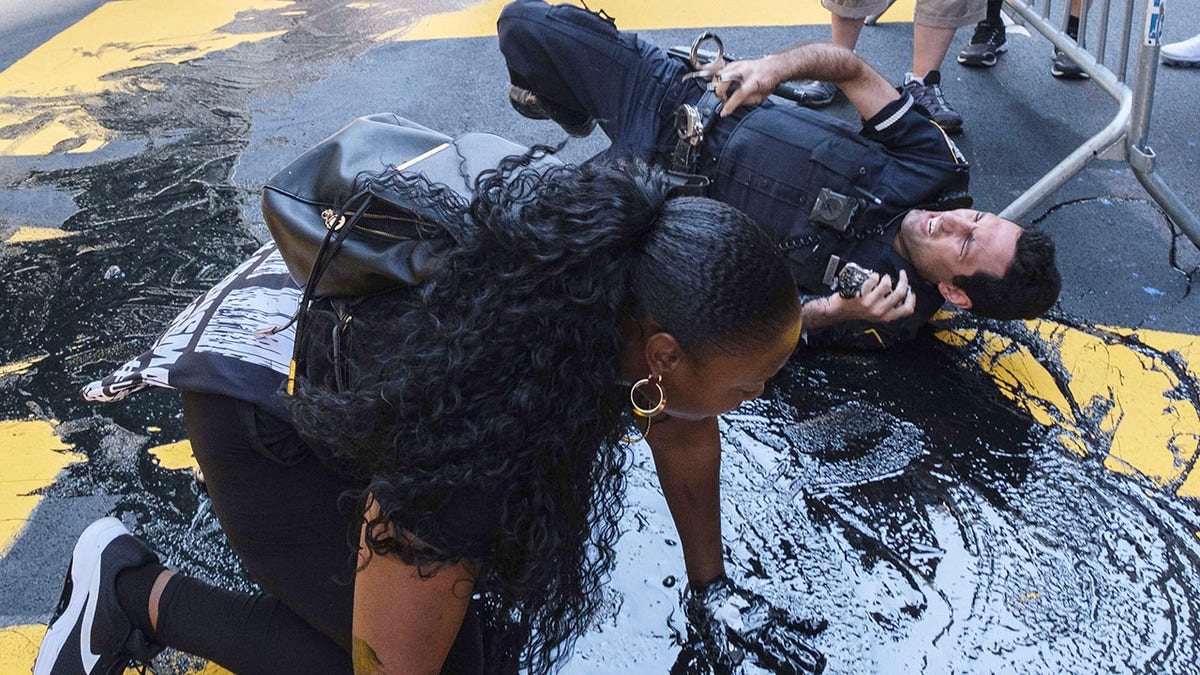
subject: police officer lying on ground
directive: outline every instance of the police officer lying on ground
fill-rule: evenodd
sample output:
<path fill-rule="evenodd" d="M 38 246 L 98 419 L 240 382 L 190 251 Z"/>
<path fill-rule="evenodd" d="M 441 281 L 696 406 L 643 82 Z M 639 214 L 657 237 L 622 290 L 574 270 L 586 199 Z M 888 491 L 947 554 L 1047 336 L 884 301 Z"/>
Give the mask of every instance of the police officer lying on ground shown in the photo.
<path fill-rule="evenodd" d="M 771 233 L 786 252 L 801 292 L 815 296 L 803 305 L 807 343 L 876 349 L 910 337 L 946 302 L 985 317 L 1003 319 L 1034 318 L 1053 306 L 1062 285 L 1050 236 L 969 206 L 967 161 L 941 129 L 853 52 L 829 43 L 805 43 L 768 57 L 714 66 L 700 77 L 684 80 L 692 70 L 687 62 L 616 28 L 611 18 L 566 5 L 550 6 L 539 0 L 518 0 L 505 8 L 499 20 L 500 46 L 511 74 L 511 104 L 526 117 L 554 120 L 573 135 L 587 135 L 597 122 L 613 142 L 605 156 L 633 156 L 690 177 L 687 182 L 704 184 L 707 195 L 739 208 Z M 808 109 L 765 100 L 775 86 L 796 78 L 835 82 L 866 121 L 861 130 Z M 842 271 L 851 262 L 871 271 L 856 295 Z M 683 126 L 689 139 L 681 139 L 676 126 Z M 705 89 L 710 79 L 718 85 L 712 93 Z"/>

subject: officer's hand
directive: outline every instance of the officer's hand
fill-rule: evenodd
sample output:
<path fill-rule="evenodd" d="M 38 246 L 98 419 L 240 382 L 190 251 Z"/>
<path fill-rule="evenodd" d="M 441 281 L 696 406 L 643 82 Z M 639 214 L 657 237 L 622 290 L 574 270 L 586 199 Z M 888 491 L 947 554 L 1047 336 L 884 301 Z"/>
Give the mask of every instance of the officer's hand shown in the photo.
<path fill-rule="evenodd" d="M 726 576 L 722 576 L 700 588 L 686 587 L 683 598 L 684 610 L 689 622 L 689 649 L 683 650 L 692 659 L 705 662 L 714 673 L 730 673 L 745 660 L 749 660 L 774 673 L 820 673 L 824 666 L 825 656 L 805 643 L 803 637 L 815 635 L 825 629 L 825 622 L 795 621 L 783 610 L 772 606 L 760 595 L 739 587 Z"/>
<path fill-rule="evenodd" d="M 719 82 L 715 94 L 724 102 L 720 114 L 723 118 L 741 106 L 759 104 L 769 96 L 780 81 L 776 63 L 769 56 L 758 59 L 735 61 L 726 65 L 717 75 Z"/>
<path fill-rule="evenodd" d="M 915 295 L 909 285 L 906 271 L 901 270 L 895 283 L 886 275 L 873 274 L 864 281 L 858 296 L 847 301 L 849 313 L 857 319 L 878 323 L 885 323 L 909 316 L 915 311 Z"/>

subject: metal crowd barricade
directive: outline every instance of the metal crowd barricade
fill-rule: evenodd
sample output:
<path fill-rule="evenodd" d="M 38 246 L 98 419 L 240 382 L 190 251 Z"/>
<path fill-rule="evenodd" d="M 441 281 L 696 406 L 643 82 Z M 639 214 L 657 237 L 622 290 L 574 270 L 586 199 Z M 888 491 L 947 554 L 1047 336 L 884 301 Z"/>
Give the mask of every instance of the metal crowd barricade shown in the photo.
<path fill-rule="evenodd" d="M 1079 21 L 1080 45 L 1071 39 L 1059 26 L 1066 26 L 1071 0 L 1061 0 L 1061 21 L 1051 23 L 1051 0 L 1005 0 L 1009 14 L 1040 33 L 1082 67 L 1119 105 L 1117 115 L 1107 126 L 1075 150 L 1003 210 L 1000 216 L 1011 219 L 1018 218 L 1066 182 L 1093 159 L 1126 161 L 1149 194 L 1192 242 L 1200 248 L 1200 220 L 1168 185 L 1154 172 L 1155 154 L 1147 139 L 1159 58 L 1164 0 L 1126 0 L 1123 18 L 1110 24 L 1110 0 L 1099 0 L 1089 9 L 1085 0 Z M 1142 32 L 1138 44 L 1132 88 L 1126 81 L 1132 32 L 1138 3 L 1144 5 Z M 1088 18 L 1095 11 L 1099 22 L 1094 53 L 1087 48 Z M 1119 32 L 1119 54 L 1115 60 L 1115 71 L 1107 64 L 1113 61 L 1107 51 L 1110 32 Z M 1040 12 L 1034 8 L 1035 2 L 1041 6 Z"/>

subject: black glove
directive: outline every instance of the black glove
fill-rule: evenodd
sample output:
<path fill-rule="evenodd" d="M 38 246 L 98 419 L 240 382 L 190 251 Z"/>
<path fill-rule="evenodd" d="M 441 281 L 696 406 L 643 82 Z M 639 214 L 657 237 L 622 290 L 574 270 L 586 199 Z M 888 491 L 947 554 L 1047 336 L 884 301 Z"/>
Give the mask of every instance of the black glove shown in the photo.
<path fill-rule="evenodd" d="M 698 649 L 685 650 L 693 660 L 700 655 L 717 674 L 730 673 L 747 658 L 771 672 L 785 674 L 820 673 L 825 665 L 824 655 L 804 642 L 803 636 L 813 636 L 824 630 L 827 624 L 823 621 L 795 620 L 784 610 L 774 607 L 762 596 L 738 587 L 728 576 L 723 575 L 701 587 L 687 586 L 683 593 L 684 612 L 689 622 L 689 643 L 699 643 Z"/>

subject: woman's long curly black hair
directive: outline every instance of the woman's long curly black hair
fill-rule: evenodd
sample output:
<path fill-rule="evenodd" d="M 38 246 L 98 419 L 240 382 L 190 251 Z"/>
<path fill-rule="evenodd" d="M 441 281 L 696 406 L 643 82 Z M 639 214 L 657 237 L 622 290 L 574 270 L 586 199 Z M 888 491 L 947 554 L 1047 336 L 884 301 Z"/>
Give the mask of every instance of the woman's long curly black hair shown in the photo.
<path fill-rule="evenodd" d="M 601 585 L 612 565 L 625 484 L 626 452 L 622 437 L 631 422 L 627 388 L 618 387 L 623 327 L 648 317 L 677 337 L 685 351 L 712 345 L 733 352 L 771 343 L 798 318 L 797 294 L 786 265 L 766 236 L 738 211 L 707 199 L 668 197 L 663 179 L 640 165 L 547 166 L 536 151 L 479 176 L 471 203 L 420 179 L 385 174 L 388 190 L 437 209 L 440 222 L 423 224 L 425 236 L 448 241 L 438 273 L 422 286 L 367 298 L 354 309 L 349 386 L 340 392 L 324 377 L 303 378 L 291 405 L 298 429 L 344 456 L 367 481 L 366 493 L 380 506 L 379 516 L 367 524 L 367 543 L 373 554 L 395 554 L 429 572 L 459 560 L 483 562 L 476 588 L 495 617 L 519 636 L 521 666 L 547 673 L 592 624 L 602 603 Z M 311 336 L 327 336 L 334 317 L 312 318 Z M 412 533 L 428 546 L 388 535 L 388 527 Z M 490 653 L 489 670 L 513 656 Z M 316 338 L 309 353 L 319 354 L 329 346 Z"/>

